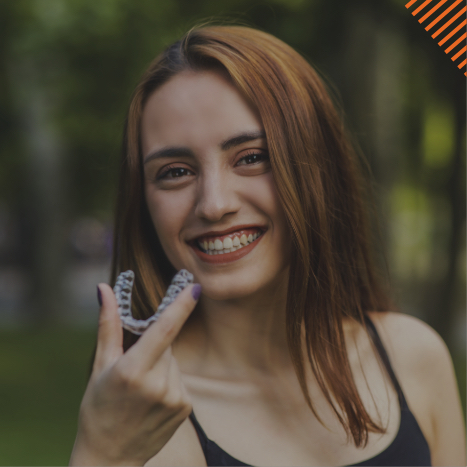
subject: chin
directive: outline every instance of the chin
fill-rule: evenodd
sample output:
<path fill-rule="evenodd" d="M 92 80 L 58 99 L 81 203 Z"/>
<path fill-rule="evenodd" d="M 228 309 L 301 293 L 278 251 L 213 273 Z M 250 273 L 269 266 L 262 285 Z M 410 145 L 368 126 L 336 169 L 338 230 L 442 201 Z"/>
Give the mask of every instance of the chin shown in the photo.
<path fill-rule="evenodd" d="M 237 284 L 231 287 L 217 287 L 213 284 L 208 284 L 210 285 L 202 286 L 202 294 L 211 300 L 218 301 L 226 301 L 237 300 L 245 298 L 254 294 L 259 291 L 259 288 L 251 287 L 251 283 L 248 291 L 242 287 Z"/>
<path fill-rule="evenodd" d="M 278 270 L 276 274 L 271 274 L 271 269 L 255 268 L 250 267 L 237 271 L 233 274 L 217 274 L 211 277 L 207 276 L 199 277 L 200 282 L 202 286 L 202 294 L 212 300 L 221 301 L 234 300 L 263 295 L 269 296 L 278 290 L 278 284 L 286 284 L 286 270 Z"/>

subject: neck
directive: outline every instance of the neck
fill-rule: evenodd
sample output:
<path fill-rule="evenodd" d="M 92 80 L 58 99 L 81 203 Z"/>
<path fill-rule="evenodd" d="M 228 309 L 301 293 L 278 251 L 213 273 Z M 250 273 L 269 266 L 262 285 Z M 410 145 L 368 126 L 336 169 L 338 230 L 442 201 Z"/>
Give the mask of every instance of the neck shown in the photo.
<path fill-rule="evenodd" d="M 183 329 L 174 347 L 174 352 L 184 372 L 219 378 L 246 375 L 256 372 L 265 373 L 276 372 L 285 367 L 289 368 L 292 364 L 289 355 L 286 336 L 286 310 L 287 280 L 282 279 L 275 284 L 270 284 L 266 290 L 261 290 L 250 296 L 221 301 L 213 300 L 206 296 L 202 296 L 195 310 Z"/>

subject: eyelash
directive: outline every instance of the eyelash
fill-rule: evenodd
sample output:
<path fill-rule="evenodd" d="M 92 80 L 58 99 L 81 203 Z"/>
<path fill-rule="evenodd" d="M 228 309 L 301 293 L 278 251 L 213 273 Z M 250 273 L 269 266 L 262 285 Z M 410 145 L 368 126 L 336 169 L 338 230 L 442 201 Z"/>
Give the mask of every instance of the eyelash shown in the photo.
<path fill-rule="evenodd" d="M 269 160 L 268 154 L 263 152 L 249 152 L 239 160 L 236 165 L 254 165 L 259 163 L 264 162 Z M 167 177 L 171 172 L 173 176 L 174 171 L 182 171 L 191 172 L 190 170 L 184 167 L 172 166 L 168 166 L 157 178 L 156 180 L 170 179 L 181 178 L 184 174 L 177 176 Z M 242 164 L 238 164 L 242 161 L 245 161 L 253 157 L 257 157 L 263 159 L 258 161 L 254 161 L 249 164 L 248 163 Z"/>
<path fill-rule="evenodd" d="M 245 160 L 254 156 L 256 156 L 262 158 L 262 160 L 253 162 L 254 163 L 248 164 L 239 164 L 242 165 L 252 165 L 261 162 L 269 160 L 268 154 L 264 152 L 255 152 L 253 151 L 248 153 L 239 160 L 238 162 Z"/>
<path fill-rule="evenodd" d="M 156 180 L 169 179 L 182 178 L 178 176 L 167 177 L 168 174 L 172 172 L 172 176 L 174 171 L 184 171 L 191 172 L 190 170 L 184 167 L 170 166 L 168 166 L 156 179 Z"/>

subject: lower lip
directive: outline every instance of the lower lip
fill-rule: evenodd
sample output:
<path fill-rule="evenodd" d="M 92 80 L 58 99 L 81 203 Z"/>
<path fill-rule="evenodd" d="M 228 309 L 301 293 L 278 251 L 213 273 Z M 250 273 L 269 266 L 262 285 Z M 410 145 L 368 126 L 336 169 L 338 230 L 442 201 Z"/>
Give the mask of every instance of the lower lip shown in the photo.
<path fill-rule="evenodd" d="M 229 253 L 220 254 L 214 255 L 210 255 L 202 251 L 194 245 L 191 246 L 199 258 L 203 261 L 212 264 L 220 264 L 232 262 L 238 260 L 246 255 L 255 248 L 255 247 L 264 236 L 264 231 L 263 234 L 254 241 L 243 247 L 233 252 Z"/>

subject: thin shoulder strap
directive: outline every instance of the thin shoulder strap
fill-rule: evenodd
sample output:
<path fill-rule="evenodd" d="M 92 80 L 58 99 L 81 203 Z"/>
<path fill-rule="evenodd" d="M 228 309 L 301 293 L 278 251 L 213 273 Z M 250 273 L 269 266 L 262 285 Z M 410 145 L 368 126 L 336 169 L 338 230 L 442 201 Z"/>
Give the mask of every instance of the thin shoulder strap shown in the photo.
<path fill-rule="evenodd" d="M 391 365 L 388 355 L 379 335 L 374 324 L 369 317 L 365 314 L 365 323 L 369 334 L 377 350 L 383 364 L 387 372 L 398 395 L 401 408 L 407 406 L 407 404 L 401 387 Z"/>
<path fill-rule="evenodd" d="M 203 452 L 206 456 L 207 445 L 209 440 L 203 429 L 196 418 L 194 412 L 192 411 L 189 416 L 190 419 L 197 433 Z"/>

